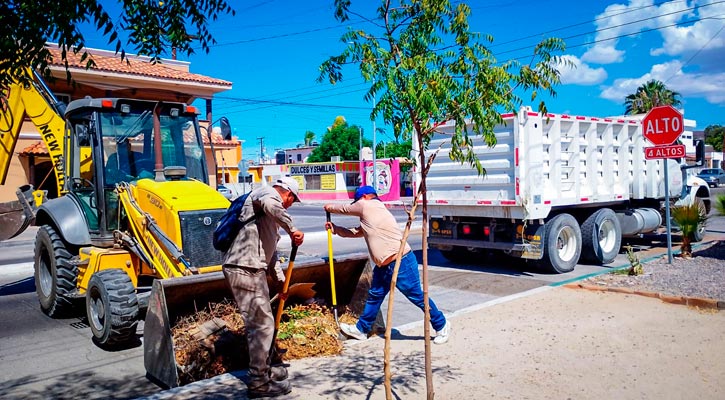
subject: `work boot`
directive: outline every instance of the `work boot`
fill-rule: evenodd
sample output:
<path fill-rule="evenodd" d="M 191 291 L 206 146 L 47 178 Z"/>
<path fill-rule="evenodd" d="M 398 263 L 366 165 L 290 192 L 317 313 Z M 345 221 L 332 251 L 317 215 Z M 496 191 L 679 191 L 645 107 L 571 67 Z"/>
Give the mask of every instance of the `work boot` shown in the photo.
<path fill-rule="evenodd" d="M 272 366 L 270 369 L 270 378 L 275 381 L 283 381 L 287 379 L 288 377 L 288 373 L 287 369 L 283 366 Z"/>
<path fill-rule="evenodd" d="M 281 381 L 269 380 L 265 383 L 257 386 L 252 386 L 252 383 L 248 388 L 248 398 L 275 397 L 287 394 L 291 392 L 291 386 L 289 381 L 285 380 Z"/>
<path fill-rule="evenodd" d="M 359 330 L 356 325 L 348 324 L 344 323 L 340 323 L 340 329 L 343 333 L 349 337 L 359 340 L 367 340 L 367 335 Z"/>

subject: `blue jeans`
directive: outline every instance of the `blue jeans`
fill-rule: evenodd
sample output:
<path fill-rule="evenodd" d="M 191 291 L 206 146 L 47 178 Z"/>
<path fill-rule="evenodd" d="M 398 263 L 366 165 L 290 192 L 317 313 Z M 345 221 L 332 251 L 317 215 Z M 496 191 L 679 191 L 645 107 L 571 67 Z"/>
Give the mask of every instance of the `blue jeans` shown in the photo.
<path fill-rule="evenodd" d="M 368 333 L 372 328 L 382 304 L 390 289 L 395 261 L 385 266 L 377 266 L 373 268 L 373 278 L 364 309 L 356 325 L 361 332 Z M 418 269 L 418 263 L 414 253 L 410 251 L 402 258 L 395 287 L 405 295 L 410 302 L 424 310 L 424 302 Z M 429 298 L 431 326 L 437 331 L 441 330 L 446 322 L 445 316 L 436 306 L 433 300 Z"/>

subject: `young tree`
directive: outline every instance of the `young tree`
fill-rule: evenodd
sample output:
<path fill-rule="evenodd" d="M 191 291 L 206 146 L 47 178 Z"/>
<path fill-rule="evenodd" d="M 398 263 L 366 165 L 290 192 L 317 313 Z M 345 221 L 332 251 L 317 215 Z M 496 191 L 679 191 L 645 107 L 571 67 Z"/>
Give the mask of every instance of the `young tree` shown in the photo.
<path fill-rule="evenodd" d="M 378 142 L 376 148 L 376 158 L 379 159 L 404 157 L 409 159 L 412 147 L 412 140 L 406 140 L 402 142 L 397 141 L 388 143 L 382 142 Z"/>
<path fill-rule="evenodd" d="M 85 50 L 85 38 L 78 26 L 84 23 L 93 23 L 124 60 L 126 45 L 132 47 L 138 54 L 148 56 L 155 62 L 173 49 L 191 55 L 194 51 L 192 46 L 196 41 L 206 53 L 215 41 L 207 28 L 211 20 L 215 20 L 222 14 L 235 14 L 230 5 L 224 0 L 207 0 L 202 2 L 193 0 L 157 1 L 119 1 L 123 10 L 121 16 L 110 16 L 100 0 L 57 0 L 50 7 L 47 2 L 28 0 L 3 0 L 0 5 L 0 91 L 4 91 L 13 82 L 29 82 L 32 78 L 28 70 L 35 69 L 49 78 L 50 53 L 45 47 L 47 42 L 57 42 L 60 47 L 68 78 L 70 80 L 66 55 L 70 51 L 76 54 L 81 53 L 88 69 L 96 65 Z M 119 36 L 120 31 L 128 31 L 127 44 Z"/>
<path fill-rule="evenodd" d="M 528 64 L 522 64 L 514 60 L 498 61 L 486 45 L 493 42 L 493 37 L 472 32 L 468 24 L 471 9 L 466 3 L 446 0 L 382 0 L 374 18 L 367 18 L 352 10 L 350 0 L 336 0 L 336 19 L 346 21 L 352 15 L 369 22 L 376 30 L 371 32 L 350 28 L 340 41 L 348 44 L 341 54 L 331 57 L 320 65 L 320 80 L 328 79 L 333 84 L 343 78 L 343 65 L 356 64 L 365 80 L 372 83 L 365 96 L 366 100 L 377 99 L 371 113 L 371 119 L 381 116 L 386 123 L 392 126 L 396 137 L 406 139 L 413 133 L 419 149 L 425 149 L 437 126 L 445 121 L 455 121 L 455 129 L 451 139 L 450 157 L 454 160 L 472 165 L 481 173 L 485 173 L 472 148 L 472 136 L 480 136 L 490 147 L 496 143 L 493 127 L 503 121 L 499 113 L 503 111 L 516 111 L 522 102 L 515 89 L 530 92 L 532 102 L 540 90 L 555 95 L 554 86 L 560 81 L 556 63 L 565 62 L 553 53 L 564 49 L 563 41 L 554 38 L 545 39 L 535 46 Z M 407 239 L 418 200 L 422 196 L 423 258 L 422 280 L 425 305 L 425 356 L 427 391 L 429 399 L 434 396 L 430 358 L 430 337 L 427 272 L 427 215 L 426 176 L 436 152 L 429 158 L 421 150 L 417 156 L 421 180 L 410 211 L 403 242 Z M 392 399 L 390 379 L 390 341 L 393 297 L 402 250 L 402 245 L 395 265 L 388 306 L 384 364 L 386 397 Z M 544 103 L 539 102 L 538 111 L 547 112 Z M 474 123 L 470 131 L 466 124 L 468 120 Z"/>
<path fill-rule="evenodd" d="M 724 147 L 725 139 L 725 126 L 719 125 L 709 125 L 704 129 L 705 137 L 705 143 L 712 146 L 715 151 L 723 151 Z"/>
<path fill-rule="evenodd" d="M 625 114 L 642 114 L 646 113 L 655 107 L 667 105 L 675 106 L 680 106 L 682 102 L 678 99 L 679 93 L 669 90 L 661 81 L 651 80 L 637 88 L 636 92 L 625 97 Z"/>

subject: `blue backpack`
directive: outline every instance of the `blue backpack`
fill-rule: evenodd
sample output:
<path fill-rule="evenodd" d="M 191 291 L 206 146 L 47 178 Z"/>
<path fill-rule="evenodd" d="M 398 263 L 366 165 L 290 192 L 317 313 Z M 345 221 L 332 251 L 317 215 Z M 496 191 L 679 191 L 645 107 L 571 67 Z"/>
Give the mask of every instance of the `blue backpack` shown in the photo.
<path fill-rule="evenodd" d="M 251 217 L 243 221 L 238 220 L 247 197 L 252 192 L 248 192 L 234 200 L 230 205 L 225 213 L 220 219 L 213 233 L 213 245 L 215 249 L 224 252 L 228 251 L 239 232 L 243 227 L 264 213 L 256 213 Z"/>

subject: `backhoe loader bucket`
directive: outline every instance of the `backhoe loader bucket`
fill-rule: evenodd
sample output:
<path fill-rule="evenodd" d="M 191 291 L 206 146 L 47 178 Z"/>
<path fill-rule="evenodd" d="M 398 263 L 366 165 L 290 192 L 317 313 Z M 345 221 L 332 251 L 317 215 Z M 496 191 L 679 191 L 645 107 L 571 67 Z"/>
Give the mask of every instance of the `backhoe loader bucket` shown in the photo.
<path fill-rule="evenodd" d="M 17 190 L 18 200 L 2 203 L 0 203 L 0 241 L 6 240 L 14 237 L 20 234 L 24 231 L 34 222 L 35 216 L 34 210 L 33 187 L 30 185 L 24 185 Z"/>
<path fill-rule="evenodd" d="M 148 378 L 164 388 L 178 387 L 180 383 L 173 339 L 171 329 L 179 319 L 206 308 L 208 304 L 225 300 L 234 301 L 222 272 L 159 280 L 153 283 L 144 325 L 144 362 Z M 358 299 L 364 299 L 370 284 L 371 270 L 368 265 L 368 253 L 354 253 L 335 258 L 336 289 L 338 303 L 344 305 L 361 302 Z M 295 262 L 290 283 L 313 283 L 316 298 L 323 298 L 330 305 L 331 294 L 328 259 L 315 257 L 299 258 Z M 361 305 L 359 304 L 355 308 L 361 311 Z M 271 292 L 270 297 L 277 293 Z"/>

